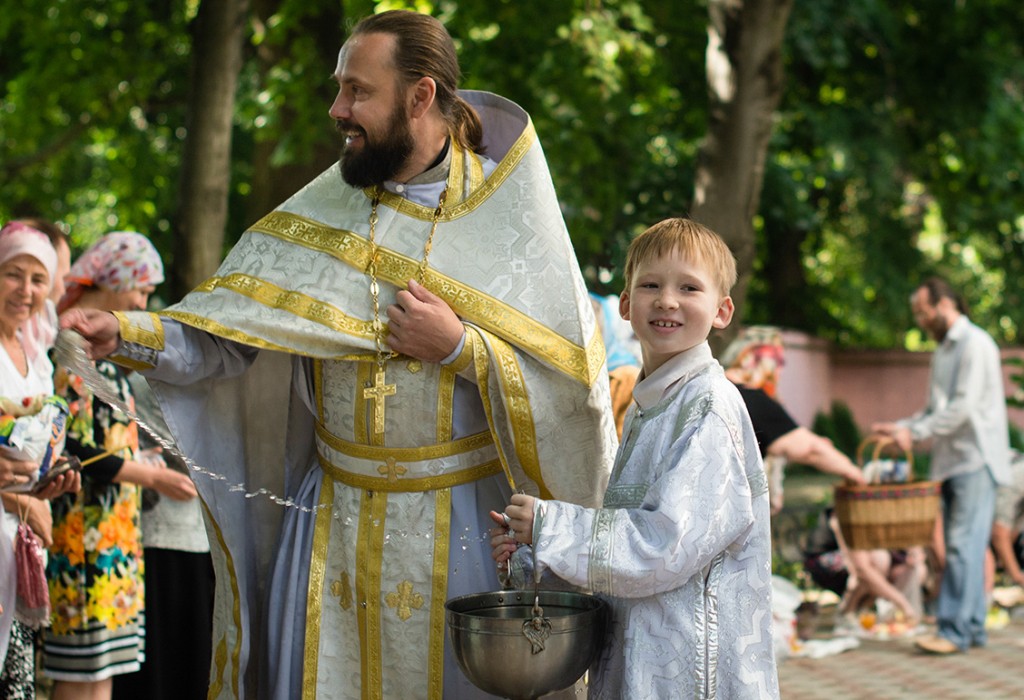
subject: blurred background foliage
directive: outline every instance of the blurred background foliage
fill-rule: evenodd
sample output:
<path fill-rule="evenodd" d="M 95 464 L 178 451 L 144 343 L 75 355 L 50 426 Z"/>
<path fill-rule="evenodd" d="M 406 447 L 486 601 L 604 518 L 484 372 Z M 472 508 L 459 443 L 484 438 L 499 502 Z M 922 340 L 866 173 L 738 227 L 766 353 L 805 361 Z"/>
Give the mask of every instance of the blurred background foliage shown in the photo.
<path fill-rule="evenodd" d="M 1024 190 L 1021 183 L 1024 124 L 1024 5 L 1016 0 L 917 2 L 906 0 L 817 0 L 794 3 L 784 43 L 785 87 L 768 156 L 761 205 L 755 223 L 757 254 L 742 322 L 780 324 L 828 339 L 842 346 L 919 348 L 924 341 L 913 327 L 907 300 L 915 285 L 929 273 L 946 274 L 973 304 L 972 317 L 1004 344 L 1019 343 L 1024 277 Z M 337 157 L 339 144 L 326 114 L 336 87 L 330 77 L 347 27 L 361 16 L 396 6 L 434 13 L 447 24 L 459 47 L 466 87 L 507 95 L 530 111 L 546 153 L 581 266 L 595 291 L 618 293 L 623 253 L 631 237 L 661 217 L 686 213 L 693 199 L 695 158 L 707 125 L 706 0 L 445 0 L 408 2 L 355 0 L 251 0 L 244 66 L 240 78 L 234 124 L 230 218 L 224 245 Z M 59 221 L 70 230 L 76 250 L 110 230 L 135 229 L 151 235 L 173 266 L 173 216 L 189 95 L 190 27 L 201 0 L 18 0 L 0 12 L 0 220 L 35 214 Z"/>

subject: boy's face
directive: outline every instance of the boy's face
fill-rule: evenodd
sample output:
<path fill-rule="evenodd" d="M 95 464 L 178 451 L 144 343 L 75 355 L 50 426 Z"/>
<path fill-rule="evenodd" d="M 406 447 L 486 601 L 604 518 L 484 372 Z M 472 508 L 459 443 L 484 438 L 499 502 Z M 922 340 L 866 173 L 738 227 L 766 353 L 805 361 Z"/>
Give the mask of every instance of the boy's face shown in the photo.
<path fill-rule="evenodd" d="M 717 282 L 706 265 L 682 257 L 676 250 L 669 255 L 653 258 L 640 262 L 634 271 L 630 288 L 620 295 L 620 313 L 624 319 L 629 320 L 641 344 L 645 374 L 649 375 L 672 357 L 705 341 L 712 328 L 725 328 L 731 320 L 734 306 L 730 297 L 721 295 Z"/>

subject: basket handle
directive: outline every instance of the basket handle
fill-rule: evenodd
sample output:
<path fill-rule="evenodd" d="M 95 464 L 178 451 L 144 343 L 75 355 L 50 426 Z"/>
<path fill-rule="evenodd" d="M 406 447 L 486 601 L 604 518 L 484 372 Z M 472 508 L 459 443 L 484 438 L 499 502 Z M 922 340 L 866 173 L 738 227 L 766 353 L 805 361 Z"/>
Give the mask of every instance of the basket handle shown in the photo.
<path fill-rule="evenodd" d="M 876 460 L 880 457 L 881 451 L 886 447 L 890 445 L 895 445 L 895 441 L 891 437 L 873 436 L 869 436 L 862 441 L 858 446 L 856 454 L 856 461 L 859 468 L 864 466 L 863 454 L 868 445 L 875 444 L 871 459 Z M 908 477 L 913 474 L 913 456 L 910 450 L 905 450 L 904 455 L 908 464 Z"/>

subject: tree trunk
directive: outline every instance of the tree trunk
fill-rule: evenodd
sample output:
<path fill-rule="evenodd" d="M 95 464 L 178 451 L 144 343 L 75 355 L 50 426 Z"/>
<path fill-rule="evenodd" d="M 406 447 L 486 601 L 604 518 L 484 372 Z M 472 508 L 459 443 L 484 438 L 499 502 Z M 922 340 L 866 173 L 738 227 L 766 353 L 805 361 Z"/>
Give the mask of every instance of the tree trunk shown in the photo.
<path fill-rule="evenodd" d="M 734 333 L 740 319 L 755 255 L 755 238 L 753 219 L 758 210 L 773 114 L 781 99 L 783 78 L 782 47 L 785 28 L 793 0 L 709 0 L 709 20 L 706 65 L 710 104 L 708 132 L 700 151 L 695 178 L 695 197 L 690 216 L 718 232 L 731 248 L 738 261 L 739 279 L 732 293 L 737 309 L 732 329 Z"/>
<path fill-rule="evenodd" d="M 202 2 L 191 28 L 192 41 L 191 91 L 186 122 L 187 134 L 182 163 L 178 205 L 175 220 L 174 256 L 170 267 L 171 299 L 179 298 L 213 273 L 221 260 L 228 209 L 232 124 L 237 83 L 242 64 L 242 49 L 249 6 L 248 0 L 207 0 Z"/>

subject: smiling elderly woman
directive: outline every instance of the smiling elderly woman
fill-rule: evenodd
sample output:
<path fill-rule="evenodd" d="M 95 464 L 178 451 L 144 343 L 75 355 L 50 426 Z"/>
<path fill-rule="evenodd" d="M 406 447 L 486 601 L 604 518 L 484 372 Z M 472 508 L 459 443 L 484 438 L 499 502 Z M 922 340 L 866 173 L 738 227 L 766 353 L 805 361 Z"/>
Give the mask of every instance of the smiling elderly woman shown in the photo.
<path fill-rule="evenodd" d="M 23 224 L 11 223 L 0 230 L 0 377 L 0 395 L 18 402 L 24 399 L 53 393 L 53 368 L 43 348 L 33 341 L 33 334 L 27 331 L 29 321 L 42 311 L 56 273 L 57 257 L 55 249 L 44 234 Z M 8 613 L 0 617 L 0 657 L 4 662 L 0 676 L 0 697 L 17 697 L 34 683 L 34 631 L 30 625 L 40 623 L 17 615 L 14 546 L 20 520 L 19 511 L 39 541 L 48 545 L 51 535 L 51 521 L 48 503 L 30 496 L 4 493 L 0 499 L 3 505 L 0 509 L 0 607 Z M 13 462 L 4 457 L 0 461 L 0 485 L 24 487 L 39 465 L 28 462 Z"/>

